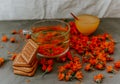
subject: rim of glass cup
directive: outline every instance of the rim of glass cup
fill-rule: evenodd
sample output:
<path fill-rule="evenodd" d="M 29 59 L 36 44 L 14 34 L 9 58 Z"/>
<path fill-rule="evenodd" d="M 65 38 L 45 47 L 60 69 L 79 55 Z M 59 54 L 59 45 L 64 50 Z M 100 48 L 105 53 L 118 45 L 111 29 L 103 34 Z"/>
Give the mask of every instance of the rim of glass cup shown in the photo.
<path fill-rule="evenodd" d="M 68 47 L 65 51 L 57 55 L 53 56 L 48 56 L 38 53 L 37 55 L 41 57 L 48 58 L 54 58 L 63 56 L 64 54 L 68 52 L 70 48 Z"/>
<path fill-rule="evenodd" d="M 52 37 L 53 38 L 57 38 L 62 37 L 66 35 L 70 32 L 70 25 L 67 23 L 61 20 L 52 20 L 48 19 L 50 20 L 44 20 L 38 21 L 32 24 L 30 28 L 32 29 L 33 28 L 35 24 L 42 23 L 48 21 L 53 22 L 51 21 L 56 22 L 56 21 L 64 24 L 68 27 L 66 28 L 68 28 L 66 32 L 58 36 Z M 34 35 L 34 32 L 33 34 L 32 32 L 31 37 L 36 38 Z M 45 37 L 40 37 L 43 38 Z"/>
<path fill-rule="evenodd" d="M 101 21 L 100 20 L 100 19 L 96 16 L 88 14 L 81 14 L 77 16 L 79 17 L 78 18 L 81 16 L 88 15 L 86 16 L 91 16 L 96 18 L 96 21 L 94 22 L 85 23 L 87 22 L 81 22 L 78 24 L 95 24 Z"/>

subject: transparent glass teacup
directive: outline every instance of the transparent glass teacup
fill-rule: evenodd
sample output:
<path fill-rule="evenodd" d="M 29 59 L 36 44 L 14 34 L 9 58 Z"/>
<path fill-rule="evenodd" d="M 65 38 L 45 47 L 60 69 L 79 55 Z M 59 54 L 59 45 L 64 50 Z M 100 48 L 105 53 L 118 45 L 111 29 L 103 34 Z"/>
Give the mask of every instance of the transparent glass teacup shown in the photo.
<path fill-rule="evenodd" d="M 32 32 L 31 37 L 39 46 L 38 53 L 38 55 L 42 57 L 53 58 L 61 56 L 65 54 L 69 49 L 69 36 L 70 28 L 69 24 L 66 23 L 66 22 L 59 20 L 41 20 L 43 21 L 39 21 L 33 24 L 31 27 Z"/>

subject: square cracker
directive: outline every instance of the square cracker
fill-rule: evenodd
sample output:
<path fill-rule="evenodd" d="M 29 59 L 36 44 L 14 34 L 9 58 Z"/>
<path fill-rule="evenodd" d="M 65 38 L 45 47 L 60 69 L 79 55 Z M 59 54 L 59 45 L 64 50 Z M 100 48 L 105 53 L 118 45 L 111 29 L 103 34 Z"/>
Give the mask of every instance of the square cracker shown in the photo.
<path fill-rule="evenodd" d="M 33 59 L 31 64 L 27 64 L 27 62 L 22 58 L 21 53 L 19 53 L 13 62 L 13 66 L 22 67 L 32 67 L 37 59 L 38 58 L 35 58 Z"/>
<path fill-rule="evenodd" d="M 21 54 L 23 59 L 28 63 L 26 64 L 31 64 L 32 61 L 35 57 L 38 51 L 38 47 L 40 47 L 32 40 L 30 38 L 22 50 Z"/>
<path fill-rule="evenodd" d="M 37 67 L 37 66 L 32 70 L 34 71 L 30 72 L 29 73 L 18 70 L 13 70 L 14 74 L 25 76 L 33 76 L 35 74 Z"/>
<path fill-rule="evenodd" d="M 22 71 L 28 73 L 32 72 L 34 69 L 34 68 L 38 66 L 38 60 L 37 60 L 32 67 L 19 67 L 13 66 L 13 69 L 16 70 Z"/>

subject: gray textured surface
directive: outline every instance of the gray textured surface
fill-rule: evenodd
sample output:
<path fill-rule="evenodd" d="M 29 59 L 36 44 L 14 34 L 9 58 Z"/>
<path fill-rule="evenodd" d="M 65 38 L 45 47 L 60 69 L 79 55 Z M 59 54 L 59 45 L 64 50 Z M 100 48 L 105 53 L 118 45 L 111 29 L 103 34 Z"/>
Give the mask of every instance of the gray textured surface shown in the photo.
<path fill-rule="evenodd" d="M 58 81 L 57 77 L 57 73 L 56 69 L 51 73 L 45 76 L 45 78 L 41 79 L 40 77 L 42 72 L 39 67 L 36 72 L 36 73 L 33 77 L 29 77 L 21 76 L 13 74 L 12 66 L 12 62 L 10 61 L 6 61 L 4 65 L 1 67 L 0 68 L 0 84 L 95 84 L 93 80 L 93 76 L 97 74 L 97 73 L 101 73 L 105 74 L 105 78 L 102 84 L 120 84 L 120 72 L 114 75 L 115 74 L 107 74 L 105 70 L 103 71 L 97 71 L 99 70 L 92 72 L 87 72 L 83 71 L 84 75 L 84 79 L 83 79 L 82 83 L 80 83 L 76 80 L 70 81 L 72 82 Z M 100 25 L 98 29 L 95 33 L 96 34 L 100 34 L 104 32 L 107 32 L 111 34 L 115 40 L 120 41 L 120 19 L 101 19 L 101 21 Z M 14 29 L 18 30 L 22 28 L 24 29 L 28 29 L 30 25 L 31 24 L 36 21 L 37 20 L 33 21 L 1 21 L 0 24 L 0 38 L 3 33 L 7 34 L 10 37 L 14 35 L 9 34 L 12 29 Z M 9 56 L 7 52 L 10 51 L 14 51 L 14 47 L 15 49 L 17 46 L 17 44 L 13 44 L 9 42 L 5 43 L 0 42 L 0 45 L 3 45 L 4 47 L 5 48 L 0 48 L 0 57 L 5 57 L 3 58 L 8 59 Z M 115 47 L 115 51 L 114 55 L 115 59 L 116 60 L 120 59 L 120 45 L 118 42 Z M 16 36 L 17 39 L 20 40 L 21 44 L 21 48 L 20 48 L 16 51 L 18 52 L 20 51 L 24 42 L 23 43 L 22 39 L 18 37 L 20 36 Z M 25 82 L 28 80 L 30 80 L 30 82 Z M 113 76 L 111 79 L 110 76 Z M 57 64 L 55 67 L 56 68 Z"/>

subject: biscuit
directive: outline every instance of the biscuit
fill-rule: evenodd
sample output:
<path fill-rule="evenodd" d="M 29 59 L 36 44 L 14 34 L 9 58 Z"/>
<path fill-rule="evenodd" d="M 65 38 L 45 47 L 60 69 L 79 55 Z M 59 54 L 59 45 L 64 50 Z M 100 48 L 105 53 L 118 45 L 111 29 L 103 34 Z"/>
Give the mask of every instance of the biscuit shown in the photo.
<path fill-rule="evenodd" d="M 19 67 L 13 66 L 13 69 L 16 70 L 22 71 L 28 73 L 33 71 L 35 67 L 39 66 L 38 65 L 38 61 L 36 61 L 34 65 L 31 67 Z"/>
<path fill-rule="evenodd" d="M 32 40 L 30 38 L 22 50 L 21 54 L 23 59 L 28 63 L 26 64 L 31 64 L 32 61 L 35 57 L 38 51 L 38 47 L 40 47 Z"/>
<path fill-rule="evenodd" d="M 25 76 L 33 76 L 35 74 L 37 67 L 37 65 L 33 70 L 33 71 L 28 73 L 21 71 L 17 70 L 13 70 L 14 74 Z"/>
<path fill-rule="evenodd" d="M 37 59 L 36 57 L 33 59 L 31 64 L 27 64 L 27 62 L 22 58 L 21 53 L 19 53 L 13 62 L 13 66 L 22 67 L 32 67 Z"/>

